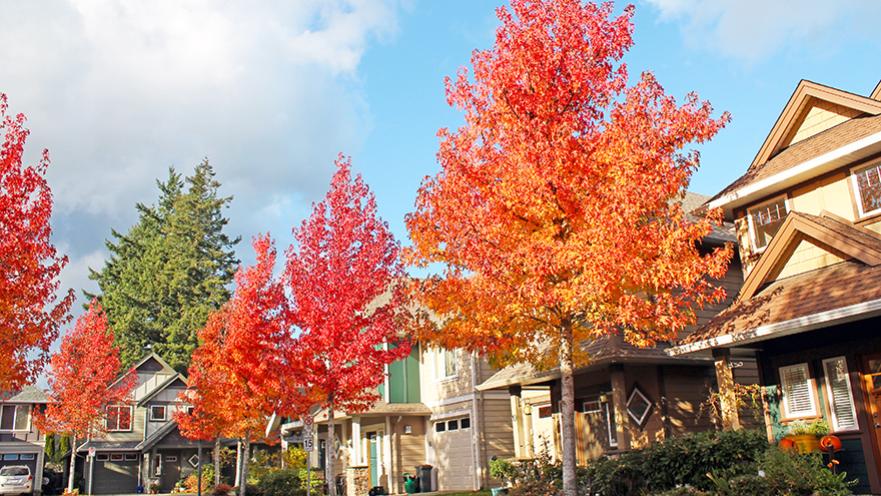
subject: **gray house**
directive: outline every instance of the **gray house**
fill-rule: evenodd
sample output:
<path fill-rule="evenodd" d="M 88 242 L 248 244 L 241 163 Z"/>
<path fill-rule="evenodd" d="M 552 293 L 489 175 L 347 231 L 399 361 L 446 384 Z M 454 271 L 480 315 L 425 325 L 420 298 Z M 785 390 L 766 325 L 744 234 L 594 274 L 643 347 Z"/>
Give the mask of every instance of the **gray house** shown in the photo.
<path fill-rule="evenodd" d="M 84 456 L 93 448 L 94 457 L 88 458 L 83 470 L 87 490 L 94 494 L 134 493 L 139 486 L 147 490 L 154 483 L 159 484 L 161 492 L 170 492 L 179 481 L 195 471 L 199 463 L 196 443 L 182 437 L 174 420 L 174 413 L 191 408 L 182 398 L 187 386 L 187 379 L 173 369 L 158 355 L 151 353 L 133 367 L 138 380 L 127 402 L 108 407 L 105 422 L 105 433 L 78 446 L 77 452 Z M 207 451 L 202 457 L 203 462 L 209 459 Z"/>
<path fill-rule="evenodd" d="M 29 466 L 34 477 L 35 495 L 40 493 L 44 461 L 44 453 L 43 449 L 44 437 L 35 427 L 32 420 L 34 410 L 41 407 L 47 402 L 47 398 L 43 391 L 33 386 L 27 386 L 20 391 L 0 396 L 0 467 L 11 465 L 25 465 Z"/>

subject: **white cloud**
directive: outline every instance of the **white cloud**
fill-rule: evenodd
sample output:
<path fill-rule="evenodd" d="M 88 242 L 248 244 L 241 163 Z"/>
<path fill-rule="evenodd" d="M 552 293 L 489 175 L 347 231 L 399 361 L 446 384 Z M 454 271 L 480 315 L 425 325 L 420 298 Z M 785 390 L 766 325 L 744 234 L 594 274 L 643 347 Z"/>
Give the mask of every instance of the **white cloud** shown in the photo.
<path fill-rule="evenodd" d="M 358 74 L 359 64 L 371 41 L 395 36 L 399 0 L 286 0 L 251 2 L 195 0 L 47 1 L 0 2 L 0 91 L 8 94 L 11 110 L 28 114 L 31 133 L 28 152 L 33 156 L 47 146 L 52 158 L 49 177 L 56 200 L 55 240 L 68 246 L 72 261 L 63 282 L 81 289 L 88 265 L 101 263 L 102 242 L 112 227 L 125 230 L 134 217 L 134 202 L 155 199 L 155 179 L 173 165 L 186 173 L 206 155 L 217 171 L 225 193 L 236 197 L 230 213 L 233 231 L 248 237 L 258 231 L 289 229 L 293 221 L 278 209 L 306 203 L 323 192 L 337 152 L 356 153 L 371 125 Z"/>
<path fill-rule="evenodd" d="M 868 37 L 875 21 L 881 13 L 881 3 L 874 0 L 714 0 L 644 0 L 659 10 L 664 20 L 683 20 L 682 32 L 687 42 L 694 46 L 719 51 L 724 55 L 748 62 L 756 62 L 769 57 L 786 45 L 805 43 L 813 47 L 821 47 L 825 44 L 836 43 L 843 28 L 851 33 L 860 32 Z"/>

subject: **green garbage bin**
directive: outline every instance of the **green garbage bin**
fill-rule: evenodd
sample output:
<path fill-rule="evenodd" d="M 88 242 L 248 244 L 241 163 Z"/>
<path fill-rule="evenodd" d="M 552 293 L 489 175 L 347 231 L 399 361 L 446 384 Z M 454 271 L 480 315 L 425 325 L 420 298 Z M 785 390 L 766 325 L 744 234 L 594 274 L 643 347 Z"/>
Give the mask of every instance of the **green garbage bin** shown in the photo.
<path fill-rule="evenodd" d="M 413 475 L 408 473 L 403 474 L 405 492 L 408 494 L 414 494 L 419 492 L 419 482 L 417 477 Z"/>

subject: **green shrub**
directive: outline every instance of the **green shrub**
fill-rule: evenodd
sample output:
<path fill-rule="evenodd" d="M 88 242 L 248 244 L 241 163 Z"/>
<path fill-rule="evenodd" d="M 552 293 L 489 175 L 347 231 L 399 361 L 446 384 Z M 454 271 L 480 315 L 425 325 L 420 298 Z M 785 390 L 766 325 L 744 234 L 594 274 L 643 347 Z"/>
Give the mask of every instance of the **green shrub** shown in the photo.
<path fill-rule="evenodd" d="M 294 496 L 305 495 L 305 491 L 301 482 L 299 469 L 285 469 L 268 473 L 258 482 L 258 489 L 263 496 Z"/>
<path fill-rule="evenodd" d="M 823 436 L 829 434 L 830 431 L 828 423 L 824 420 L 811 421 L 813 422 L 797 421 L 793 422 L 787 427 L 787 435 L 806 435 Z"/>
<path fill-rule="evenodd" d="M 768 446 L 764 433 L 746 430 L 720 432 L 714 431 L 697 433 L 674 437 L 641 450 L 627 452 L 614 459 L 606 457 L 601 458 L 588 465 L 581 485 L 586 488 L 589 494 L 600 494 L 608 496 L 622 496 L 646 493 L 650 491 L 658 492 L 688 486 L 701 490 L 710 490 L 713 484 L 706 474 L 719 470 L 742 466 L 746 470 L 754 467 Z"/>

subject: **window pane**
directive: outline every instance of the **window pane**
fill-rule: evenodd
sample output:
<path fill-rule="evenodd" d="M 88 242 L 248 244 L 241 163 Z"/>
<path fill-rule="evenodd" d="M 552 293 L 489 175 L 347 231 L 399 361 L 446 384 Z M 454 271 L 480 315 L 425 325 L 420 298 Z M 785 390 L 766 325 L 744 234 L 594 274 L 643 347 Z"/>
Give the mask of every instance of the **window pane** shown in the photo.
<path fill-rule="evenodd" d="M 881 208 L 881 176 L 878 164 L 855 173 L 856 182 L 862 211 L 864 213 L 872 212 Z"/>
<path fill-rule="evenodd" d="M 460 420 L 460 425 L 461 429 L 466 429 L 470 428 L 470 419 L 469 417 L 465 417 Z"/>
<path fill-rule="evenodd" d="M 606 419 L 606 424 L 609 443 L 611 447 L 617 447 L 617 426 L 614 413 L 612 408 L 609 403 L 602 403 Z"/>
<path fill-rule="evenodd" d="M 14 427 L 15 407 L 12 405 L 3 405 L 2 408 L 2 416 L 0 416 L 0 430 L 12 430 Z"/>
<path fill-rule="evenodd" d="M 444 355 L 444 371 L 446 377 L 450 377 L 456 375 L 457 371 L 457 352 L 454 350 L 445 350 Z"/>
<path fill-rule="evenodd" d="M 15 424 L 14 428 L 18 431 L 27 431 L 29 428 L 29 423 L 30 405 L 17 405 L 16 407 Z"/>
<path fill-rule="evenodd" d="M 166 410 L 164 406 L 151 406 L 151 419 L 156 420 L 165 420 L 165 412 Z"/>
<path fill-rule="evenodd" d="M 823 361 L 833 426 L 834 430 L 852 430 L 858 427 L 845 357 L 837 357 Z"/>
<path fill-rule="evenodd" d="M 547 405 L 549 406 L 542 406 L 538 408 L 538 414 L 539 418 L 548 418 L 552 416 L 551 406 Z"/>
<path fill-rule="evenodd" d="M 786 413 L 788 417 L 807 416 L 815 415 L 815 408 L 813 391 L 806 364 L 797 365 L 781 368 L 780 371 L 783 393 L 783 400 Z"/>
<path fill-rule="evenodd" d="M 444 422 L 438 422 L 436 423 L 435 424 L 436 432 L 442 432 L 446 431 L 446 423 Z"/>
<path fill-rule="evenodd" d="M 781 198 L 773 202 L 749 210 L 749 216 L 751 220 L 753 239 L 756 248 L 759 249 L 766 247 L 774 235 L 779 229 L 785 219 L 787 212 L 785 202 L 785 198 Z"/>
<path fill-rule="evenodd" d="M 448 422 L 448 425 L 447 430 L 450 431 L 458 430 L 459 427 L 458 420 L 452 420 Z"/>

